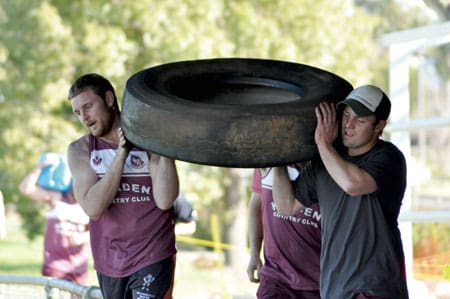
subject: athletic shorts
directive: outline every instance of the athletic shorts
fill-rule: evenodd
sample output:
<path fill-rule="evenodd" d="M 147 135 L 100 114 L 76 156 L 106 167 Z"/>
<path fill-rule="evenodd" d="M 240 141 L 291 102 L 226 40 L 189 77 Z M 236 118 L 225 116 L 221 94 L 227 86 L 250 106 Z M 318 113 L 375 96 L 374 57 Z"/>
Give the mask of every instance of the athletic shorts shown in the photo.
<path fill-rule="evenodd" d="M 279 282 L 274 280 L 261 277 L 258 289 L 256 294 L 258 299 L 320 299 L 320 290 L 295 290 Z"/>
<path fill-rule="evenodd" d="M 97 272 L 98 281 L 104 299 L 167 299 L 172 298 L 175 264 L 175 256 L 170 257 L 165 259 L 142 269 L 129 276 L 120 278 L 110 277 Z"/>

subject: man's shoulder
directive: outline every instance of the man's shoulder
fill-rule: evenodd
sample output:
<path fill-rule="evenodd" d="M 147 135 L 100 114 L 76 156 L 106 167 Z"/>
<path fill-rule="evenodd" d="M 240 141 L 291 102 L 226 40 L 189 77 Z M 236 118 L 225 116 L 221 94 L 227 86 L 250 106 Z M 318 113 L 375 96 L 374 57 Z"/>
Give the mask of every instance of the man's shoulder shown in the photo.
<path fill-rule="evenodd" d="M 388 167 L 392 167 L 392 165 L 398 165 L 397 169 L 404 169 L 406 166 L 406 159 L 404 155 L 400 149 L 393 143 L 389 141 L 380 140 L 373 149 L 368 152 L 365 156 L 368 160 L 378 163 L 383 163 Z M 398 166 L 403 165 L 403 168 Z"/>
<path fill-rule="evenodd" d="M 379 151 L 387 152 L 391 154 L 395 153 L 396 154 L 400 156 L 403 156 L 403 154 L 401 150 L 393 143 L 389 141 L 383 140 L 380 139 L 374 149 Z"/>
<path fill-rule="evenodd" d="M 73 154 L 80 153 L 88 151 L 89 147 L 88 145 L 89 143 L 88 135 L 85 135 L 71 142 L 68 147 L 68 154 L 69 156 Z"/>

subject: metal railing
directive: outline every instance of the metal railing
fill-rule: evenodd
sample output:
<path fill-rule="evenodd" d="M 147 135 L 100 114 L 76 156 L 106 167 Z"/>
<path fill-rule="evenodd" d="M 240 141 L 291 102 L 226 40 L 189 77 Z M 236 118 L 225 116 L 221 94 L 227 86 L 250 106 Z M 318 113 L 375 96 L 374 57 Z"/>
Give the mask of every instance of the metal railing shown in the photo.
<path fill-rule="evenodd" d="M 46 277 L 28 276 L 0 275 L 0 299 L 8 299 L 12 298 L 17 299 L 23 298 L 30 299 L 38 299 L 42 298 L 49 299 L 103 299 L 100 289 L 97 287 L 87 287 L 68 281 L 62 279 Z"/>

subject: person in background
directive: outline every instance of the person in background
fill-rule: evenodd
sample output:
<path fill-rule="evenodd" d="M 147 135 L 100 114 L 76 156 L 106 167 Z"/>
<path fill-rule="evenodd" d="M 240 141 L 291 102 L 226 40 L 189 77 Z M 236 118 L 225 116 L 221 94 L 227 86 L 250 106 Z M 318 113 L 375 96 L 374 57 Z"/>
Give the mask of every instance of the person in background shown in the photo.
<path fill-rule="evenodd" d="M 408 299 L 404 256 L 400 232 L 398 228 L 398 217 L 406 186 L 406 162 L 403 154 L 395 145 L 380 138 L 390 113 L 391 105 L 390 100 L 380 88 L 372 85 L 364 85 L 355 89 L 342 101 L 337 104 L 337 109 L 332 103 L 322 102 L 315 110 L 317 121 L 315 132 L 315 141 L 320 157 L 311 161 L 293 184 L 289 179 L 285 167 L 276 167 L 274 174 L 274 198 L 278 211 L 284 215 L 292 215 L 312 204 L 318 203 L 321 209 L 322 217 L 321 290 L 322 299 Z M 338 137 L 340 131 L 344 151 L 339 151 L 333 144 Z"/>
<path fill-rule="evenodd" d="M 175 234 L 180 235 L 193 234 L 196 229 L 196 222 L 198 219 L 197 212 L 194 208 L 192 204 L 187 199 L 184 193 L 180 192 L 178 197 L 174 203 L 175 227 Z"/>
<path fill-rule="evenodd" d="M 82 285 L 86 285 L 88 280 L 88 263 L 90 251 L 89 246 L 89 220 L 87 216 L 75 200 L 72 188 L 67 192 L 45 189 L 38 184 L 38 180 L 42 170 L 46 167 L 54 165 L 59 162 L 51 159 L 50 155 L 28 173 L 21 182 L 18 190 L 24 195 L 32 200 L 45 204 L 47 208 L 46 215 L 47 220 L 44 241 L 44 258 L 41 275 L 63 279 Z"/>
<path fill-rule="evenodd" d="M 179 189 L 178 175 L 174 160 L 146 151 L 131 144 L 126 138 L 121 128 L 120 112 L 114 89 L 110 82 L 101 75 L 92 73 L 83 75 L 74 81 L 70 88 L 68 97 L 74 113 L 89 132 L 68 145 L 68 161 L 73 177 L 75 197 L 90 218 L 91 248 L 100 288 L 104 299 L 129 298 L 172 298 L 176 249 L 175 244 L 173 204 L 178 195 Z"/>
<path fill-rule="evenodd" d="M 257 298 L 304 299 L 320 299 L 319 287 L 321 242 L 320 237 L 321 217 L 319 208 L 317 204 L 307 208 L 300 209 L 292 216 L 286 217 L 279 214 L 273 201 L 272 187 L 273 183 L 273 168 L 254 169 L 249 207 L 249 227 L 250 259 L 247 269 L 247 273 L 251 282 L 259 283 Z M 298 176 L 303 165 L 287 166 L 289 177 L 292 181 Z M 260 257 L 262 246 L 264 255 L 264 263 Z"/>

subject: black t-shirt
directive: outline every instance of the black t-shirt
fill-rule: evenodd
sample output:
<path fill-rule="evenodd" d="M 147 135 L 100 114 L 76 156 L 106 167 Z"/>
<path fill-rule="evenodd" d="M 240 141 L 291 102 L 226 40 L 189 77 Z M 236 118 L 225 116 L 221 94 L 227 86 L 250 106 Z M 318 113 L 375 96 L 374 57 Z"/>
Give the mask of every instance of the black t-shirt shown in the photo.
<path fill-rule="evenodd" d="M 402 299 L 408 298 L 406 284 L 403 249 L 397 219 L 406 186 L 406 164 L 403 154 L 391 143 L 380 140 L 373 149 L 363 155 L 345 158 L 366 171 L 373 177 L 379 189 L 374 193 L 353 197 L 343 191 L 329 175 L 320 159 L 313 159 L 302 172 L 294 183 L 295 195 L 303 204 L 308 205 L 318 202 L 321 210 L 322 218 L 321 288 L 321 297 L 327 299 L 348 299 L 361 292 L 368 295 Z"/>

